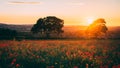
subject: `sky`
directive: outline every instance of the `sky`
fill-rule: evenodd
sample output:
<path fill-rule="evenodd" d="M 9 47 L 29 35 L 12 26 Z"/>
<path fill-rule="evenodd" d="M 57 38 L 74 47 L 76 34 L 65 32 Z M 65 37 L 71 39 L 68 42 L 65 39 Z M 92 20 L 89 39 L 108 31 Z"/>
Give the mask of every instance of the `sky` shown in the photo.
<path fill-rule="evenodd" d="M 120 26 L 120 0 L 0 0 L 0 23 L 13 24 L 35 24 L 38 19 L 42 17 L 42 18 L 48 16 L 55 16 L 59 18 L 64 20 L 65 25 L 89 25 L 90 22 L 98 18 L 104 18 L 107 23 L 106 25 L 111 26 Z"/>

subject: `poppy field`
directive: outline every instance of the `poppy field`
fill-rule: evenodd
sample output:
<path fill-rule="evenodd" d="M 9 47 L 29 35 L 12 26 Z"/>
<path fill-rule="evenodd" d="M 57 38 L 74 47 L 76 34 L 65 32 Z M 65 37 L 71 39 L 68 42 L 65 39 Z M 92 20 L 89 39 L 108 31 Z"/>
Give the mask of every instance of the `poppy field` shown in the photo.
<path fill-rule="evenodd" d="M 9 41 L 5 40 L 0 41 L 0 68 L 120 68 L 120 40 L 97 40 L 93 39 L 95 40 L 32 40 L 14 41 Z"/>

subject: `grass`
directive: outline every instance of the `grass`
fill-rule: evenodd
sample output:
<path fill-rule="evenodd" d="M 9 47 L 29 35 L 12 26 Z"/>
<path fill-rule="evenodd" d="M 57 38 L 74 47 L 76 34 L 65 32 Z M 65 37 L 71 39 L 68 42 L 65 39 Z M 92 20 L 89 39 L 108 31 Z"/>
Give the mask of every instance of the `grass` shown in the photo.
<path fill-rule="evenodd" d="M 120 40 L 33 40 L 26 40 L 22 41 L 0 41 L 0 68 L 120 68 Z"/>

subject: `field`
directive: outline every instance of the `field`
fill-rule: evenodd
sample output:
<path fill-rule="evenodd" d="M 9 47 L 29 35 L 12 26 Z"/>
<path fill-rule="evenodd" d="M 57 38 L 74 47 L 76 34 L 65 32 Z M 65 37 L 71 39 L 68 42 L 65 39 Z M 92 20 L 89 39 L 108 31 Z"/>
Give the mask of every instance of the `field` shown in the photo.
<path fill-rule="evenodd" d="M 12 41 L 3 40 L 1 41 L 0 42 L 0 68 L 120 68 L 120 40 L 32 40 Z"/>

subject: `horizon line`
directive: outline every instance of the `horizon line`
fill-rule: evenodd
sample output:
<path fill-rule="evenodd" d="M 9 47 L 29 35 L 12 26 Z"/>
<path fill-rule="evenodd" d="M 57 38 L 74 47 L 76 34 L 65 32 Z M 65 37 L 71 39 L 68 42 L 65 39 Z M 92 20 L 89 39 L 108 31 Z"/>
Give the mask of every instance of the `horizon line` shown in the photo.
<path fill-rule="evenodd" d="M 0 24 L 7 25 L 35 25 L 33 24 L 11 24 L 13 23 L 9 24 L 5 23 L 0 23 Z M 70 25 L 67 24 L 63 26 L 90 26 L 88 25 L 79 25 L 81 24 L 75 25 Z M 120 27 L 120 25 L 115 25 L 117 26 L 113 25 L 115 26 L 108 25 L 108 27 Z"/>

